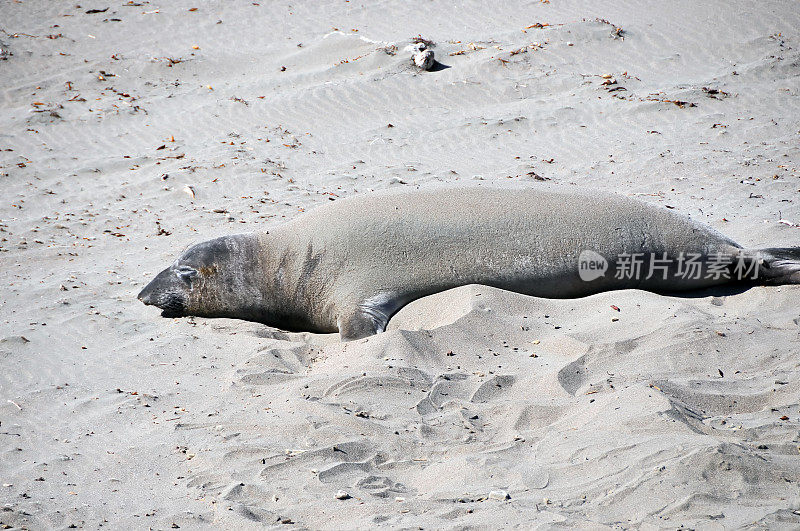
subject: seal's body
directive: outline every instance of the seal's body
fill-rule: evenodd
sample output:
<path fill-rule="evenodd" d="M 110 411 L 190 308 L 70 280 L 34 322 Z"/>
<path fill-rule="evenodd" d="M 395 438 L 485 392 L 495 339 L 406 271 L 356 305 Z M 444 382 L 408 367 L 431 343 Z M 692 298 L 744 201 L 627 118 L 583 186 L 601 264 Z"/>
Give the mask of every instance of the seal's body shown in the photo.
<path fill-rule="evenodd" d="M 623 196 L 549 186 L 532 189 L 442 188 L 399 193 L 378 193 L 341 200 L 318 208 L 268 232 L 227 236 L 194 245 L 142 290 L 139 299 L 163 309 L 166 316 L 190 315 L 247 319 L 290 330 L 339 331 L 344 340 L 356 339 L 383 331 L 391 315 L 413 299 L 463 285 L 482 284 L 539 297 L 572 298 L 614 289 L 637 288 L 660 292 L 694 289 L 726 283 L 741 277 L 764 283 L 800 283 L 800 248 L 747 250 L 709 227 L 662 208 Z"/>

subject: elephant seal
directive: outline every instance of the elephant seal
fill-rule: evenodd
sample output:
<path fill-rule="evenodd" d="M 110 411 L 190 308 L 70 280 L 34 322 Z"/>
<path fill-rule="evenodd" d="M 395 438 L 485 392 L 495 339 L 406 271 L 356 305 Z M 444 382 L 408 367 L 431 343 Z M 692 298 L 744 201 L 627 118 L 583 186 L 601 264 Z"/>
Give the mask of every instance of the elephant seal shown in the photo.
<path fill-rule="evenodd" d="M 266 232 L 226 236 L 193 245 L 139 293 L 139 300 L 162 309 L 164 316 L 230 317 L 254 321 L 288 330 L 330 333 L 338 330 L 343 340 L 358 339 L 383 331 L 394 312 L 414 299 L 467 284 L 482 284 L 533 296 L 570 299 L 608 290 L 636 288 L 659 292 L 675 292 L 740 281 L 770 284 L 800 283 L 800 247 L 748 250 L 703 223 L 695 222 L 672 211 L 623 196 L 555 186 L 542 186 L 532 189 L 468 187 L 464 188 L 436 188 L 397 193 L 387 192 L 358 196 L 322 206 Z"/>

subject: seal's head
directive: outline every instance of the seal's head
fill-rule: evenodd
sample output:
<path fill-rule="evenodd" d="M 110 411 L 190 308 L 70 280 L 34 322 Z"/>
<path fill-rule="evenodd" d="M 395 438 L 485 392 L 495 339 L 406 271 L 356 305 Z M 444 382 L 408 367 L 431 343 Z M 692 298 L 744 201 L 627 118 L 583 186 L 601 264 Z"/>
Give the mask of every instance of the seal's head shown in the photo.
<path fill-rule="evenodd" d="M 237 296 L 248 279 L 244 277 L 245 268 L 241 267 L 241 260 L 247 259 L 249 247 L 247 235 L 238 235 L 218 238 L 194 245 L 184 252 L 171 266 L 160 273 L 139 293 L 138 298 L 145 304 L 161 308 L 163 317 L 199 316 L 212 317 L 239 316 L 242 309 L 237 302 Z"/>

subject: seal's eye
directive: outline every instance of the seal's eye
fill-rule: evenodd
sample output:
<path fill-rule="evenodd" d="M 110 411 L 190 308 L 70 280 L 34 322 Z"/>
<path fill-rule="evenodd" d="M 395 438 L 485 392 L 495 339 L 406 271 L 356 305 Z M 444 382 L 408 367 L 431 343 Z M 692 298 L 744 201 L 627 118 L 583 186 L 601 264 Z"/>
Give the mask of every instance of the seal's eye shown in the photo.
<path fill-rule="evenodd" d="M 178 278 L 187 283 L 190 283 L 193 278 L 199 273 L 194 269 L 188 266 L 181 266 L 176 269 L 175 273 Z"/>

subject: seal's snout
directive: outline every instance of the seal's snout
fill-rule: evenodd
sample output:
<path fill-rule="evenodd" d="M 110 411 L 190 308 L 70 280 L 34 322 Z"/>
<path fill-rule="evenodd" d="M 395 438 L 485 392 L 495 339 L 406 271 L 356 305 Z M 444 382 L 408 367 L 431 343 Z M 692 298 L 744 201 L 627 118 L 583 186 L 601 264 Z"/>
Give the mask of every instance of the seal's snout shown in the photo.
<path fill-rule="evenodd" d="M 155 301 L 155 298 L 153 294 L 154 290 L 151 287 L 152 283 L 146 286 L 137 296 L 138 299 L 146 305 L 154 305 Z"/>
<path fill-rule="evenodd" d="M 155 306 L 172 314 L 181 312 L 184 306 L 184 302 L 179 290 L 175 286 L 176 283 L 175 276 L 168 268 L 160 273 L 146 286 L 142 289 L 137 298 L 145 304 Z"/>
<path fill-rule="evenodd" d="M 136 297 L 146 305 L 158 305 L 159 293 L 165 285 L 168 269 L 158 274 L 150 283 L 145 286 Z"/>

